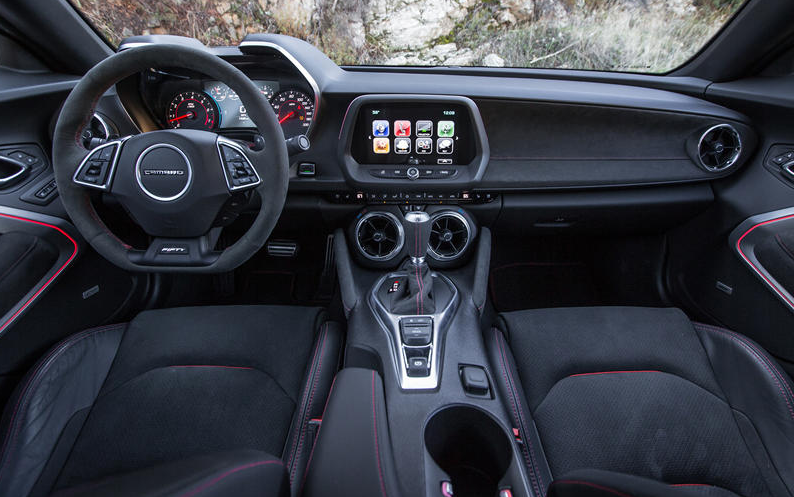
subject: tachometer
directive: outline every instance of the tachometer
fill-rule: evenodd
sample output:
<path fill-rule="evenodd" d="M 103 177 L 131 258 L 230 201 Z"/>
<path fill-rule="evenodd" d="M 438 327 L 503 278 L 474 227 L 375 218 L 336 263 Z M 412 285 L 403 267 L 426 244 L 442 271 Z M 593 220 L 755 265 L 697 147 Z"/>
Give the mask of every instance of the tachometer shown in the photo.
<path fill-rule="evenodd" d="M 278 117 L 278 120 L 282 127 L 285 137 L 289 138 L 295 136 L 306 133 L 313 119 L 315 110 L 314 100 L 307 94 L 303 92 L 295 90 L 287 90 L 277 94 L 272 98 L 271 103 Z"/>
<path fill-rule="evenodd" d="M 177 94 L 172 100 L 169 105 L 166 120 L 169 127 L 183 129 L 192 129 L 211 130 L 218 126 L 218 110 L 214 101 L 205 92 L 190 91 Z"/>

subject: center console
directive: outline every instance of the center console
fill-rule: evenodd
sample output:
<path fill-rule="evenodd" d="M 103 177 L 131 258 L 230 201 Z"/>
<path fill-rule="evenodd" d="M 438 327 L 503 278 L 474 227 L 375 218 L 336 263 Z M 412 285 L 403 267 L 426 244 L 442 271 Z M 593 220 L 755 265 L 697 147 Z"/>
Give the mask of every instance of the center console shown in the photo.
<path fill-rule="evenodd" d="M 471 99 L 453 96 L 369 95 L 356 98 L 348 109 L 340 135 L 339 158 L 352 193 L 342 195 L 336 202 L 363 204 L 345 229 L 334 234 L 334 255 L 342 302 L 348 323 L 344 369 L 339 373 L 321 423 L 303 494 L 310 497 L 333 495 L 491 496 L 495 497 L 534 496 L 524 466 L 522 434 L 505 406 L 500 379 L 504 371 L 495 367 L 491 346 L 486 346 L 482 325 L 493 322 L 486 301 L 491 249 L 490 230 L 478 227 L 475 211 L 482 215 L 491 209 L 474 207 L 493 199 L 475 189 L 490 157 L 480 114 Z M 323 483 L 332 480 L 341 483 L 334 489 Z"/>

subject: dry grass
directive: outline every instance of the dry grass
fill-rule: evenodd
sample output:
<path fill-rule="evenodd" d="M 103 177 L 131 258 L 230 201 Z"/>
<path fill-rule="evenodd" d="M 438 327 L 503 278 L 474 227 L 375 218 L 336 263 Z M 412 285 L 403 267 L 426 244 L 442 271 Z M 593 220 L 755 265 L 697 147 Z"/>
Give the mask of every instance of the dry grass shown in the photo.
<path fill-rule="evenodd" d="M 641 8 L 616 8 L 612 7 L 585 11 L 572 11 L 566 18 L 541 20 L 504 32 L 495 32 L 491 42 L 492 51 L 504 58 L 507 66 L 580 69 L 638 72 L 666 72 L 679 66 L 696 53 L 719 30 L 733 10 L 724 8 L 705 14 L 699 11 L 677 15 L 659 7 L 648 10 Z"/>

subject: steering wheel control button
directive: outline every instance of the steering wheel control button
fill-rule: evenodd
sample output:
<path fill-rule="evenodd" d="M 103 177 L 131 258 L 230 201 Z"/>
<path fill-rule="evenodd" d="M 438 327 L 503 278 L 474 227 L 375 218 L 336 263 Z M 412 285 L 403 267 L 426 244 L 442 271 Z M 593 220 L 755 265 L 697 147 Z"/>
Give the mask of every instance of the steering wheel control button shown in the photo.
<path fill-rule="evenodd" d="M 417 180 L 420 176 L 420 172 L 418 168 L 414 167 L 409 167 L 406 172 L 408 179 L 413 180 Z"/>
<path fill-rule="evenodd" d="M 141 153 L 136 162 L 135 173 L 138 184 L 142 191 L 152 199 L 165 202 L 177 200 L 187 192 L 192 182 L 193 171 L 189 160 L 182 150 L 170 144 L 161 143 L 150 146 Z"/>
<path fill-rule="evenodd" d="M 102 190 L 107 190 L 112 176 L 112 172 L 115 167 L 117 157 L 121 142 L 115 141 L 103 145 L 92 150 L 89 154 L 82 162 L 73 176 L 73 181 L 78 184 Z"/>
<path fill-rule="evenodd" d="M 259 184 L 261 181 L 253 166 L 246 156 L 240 145 L 230 140 L 220 137 L 217 142 L 219 154 L 223 165 L 223 168 L 229 190 L 234 191 L 253 187 Z"/>

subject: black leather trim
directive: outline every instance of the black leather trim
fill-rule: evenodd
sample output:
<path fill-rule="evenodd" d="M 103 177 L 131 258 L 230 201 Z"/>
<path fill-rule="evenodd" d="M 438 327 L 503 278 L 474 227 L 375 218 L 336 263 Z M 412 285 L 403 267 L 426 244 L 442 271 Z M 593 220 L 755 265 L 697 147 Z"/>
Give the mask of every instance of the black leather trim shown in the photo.
<path fill-rule="evenodd" d="M 311 420 L 321 418 L 323 407 L 325 406 L 334 377 L 339 366 L 341 350 L 342 334 L 338 324 L 331 322 L 323 322 L 313 348 L 312 359 L 308 366 L 300 399 L 300 403 L 297 407 L 292 427 L 283 454 L 293 495 L 297 494 L 298 486 L 297 482 L 301 481 L 311 450 L 314 444 L 314 434 L 310 427 Z"/>
<path fill-rule="evenodd" d="M 0 480 L 4 483 L 0 489 L 0 496 L 18 497 L 28 494 L 38 479 L 63 429 L 75 412 L 92 406 L 113 362 L 127 324 L 117 324 L 87 330 L 72 336 L 55 346 L 37 365 L 21 384 L 11 401 L 3 419 L 4 438 L 0 460 Z"/>
<path fill-rule="evenodd" d="M 103 479 L 56 492 L 53 497 L 162 497 L 170 496 L 187 497 L 223 497 L 227 496 L 248 497 L 286 497 L 290 494 L 286 471 L 281 460 L 266 453 L 252 450 L 238 450 L 198 456 Z"/>
<path fill-rule="evenodd" d="M 794 394 L 791 381 L 787 375 L 761 347 L 747 337 L 722 328 L 700 323 L 693 323 L 707 353 L 716 377 L 731 406 L 749 418 L 762 442 L 775 470 L 776 476 L 783 482 L 789 495 L 794 495 L 794 444 Z"/>
<path fill-rule="evenodd" d="M 396 488 L 395 466 L 391 446 L 383 386 L 381 377 L 374 370 L 347 368 L 338 372 L 324 415 L 322 423 L 299 494 L 308 497 L 362 496 L 383 497 L 396 497 L 399 493 Z"/>
<path fill-rule="evenodd" d="M 737 497 L 737 494 L 722 488 L 709 485 L 702 485 L 696 484 L 670 485 L 653 480 L 632 475 L 600 470 L 586 469 L 569 472 L 551 484 L 547 496 L 552 497 L 666 497 L 671 496 L 690 497 L 699 496 L 722 497 Z"/>
<path fill-rule="evenodd" d="M 535 495 L 544 495 L 552 478 L 550 469 L 546 461 L 540 438 L 529 409 L 524 399 L 523 391 L 512 354 L 501 330 L 494 328 L 485 333 L 485 341 L 494 373 L 494 377 L 500 398 L 506 399 L 505 404 L 514 424 L 514 428 L 519 430 L 521 452 L 524 457 L 524 464 L 528 471 L 529 482 Z"/>

